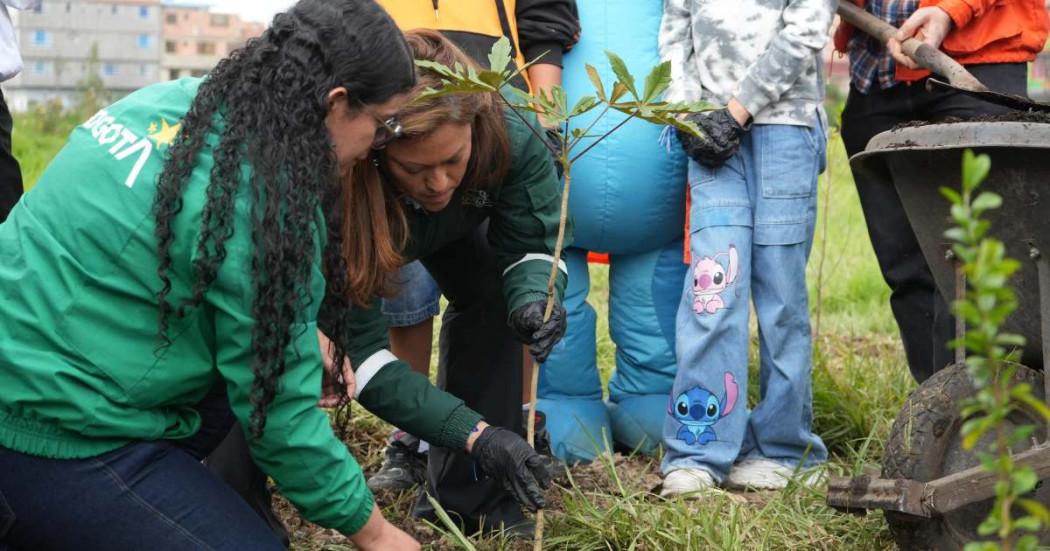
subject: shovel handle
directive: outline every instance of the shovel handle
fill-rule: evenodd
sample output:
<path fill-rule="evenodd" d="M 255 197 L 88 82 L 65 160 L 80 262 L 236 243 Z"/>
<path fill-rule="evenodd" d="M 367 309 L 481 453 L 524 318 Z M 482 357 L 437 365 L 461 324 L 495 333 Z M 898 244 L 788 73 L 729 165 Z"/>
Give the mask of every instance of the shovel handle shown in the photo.
<path fill-rule="evenodd" d="M 960 64 L 944 53 L 915 38 L 909 38 L 901 43 L 901 50 L 920 66 L 944 77 L 954 86 L 975 91 L 987 91 L 987 88 Z M 837 11 L 841 18 L 866 34 L 875 38 L 884 44 L 896 35 L 898 29 L 877 18 L 854 4 L 849 0 L 840 0 Z"/>

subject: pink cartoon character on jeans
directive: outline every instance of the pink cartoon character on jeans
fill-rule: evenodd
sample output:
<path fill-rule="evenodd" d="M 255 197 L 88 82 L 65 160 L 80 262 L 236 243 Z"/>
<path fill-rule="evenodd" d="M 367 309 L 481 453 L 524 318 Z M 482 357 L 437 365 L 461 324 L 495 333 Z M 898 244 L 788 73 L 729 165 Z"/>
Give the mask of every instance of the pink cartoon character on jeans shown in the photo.
<path fill-rule="evenodd" d="M 693 309 L 696 314 L 708 313 L 713 314 L 719 310 L 726 307 L 721 295 L 737 278 L 739 267 L 737 250 L 734 245 L 730 245 L 728 252 L 718 254 L 713 257 L 704 257 L 699 260 L 694 267 L 693 290 L 694 295 Z M 728 262 L 728 266 L 724 266 L 719 259 Z"/>

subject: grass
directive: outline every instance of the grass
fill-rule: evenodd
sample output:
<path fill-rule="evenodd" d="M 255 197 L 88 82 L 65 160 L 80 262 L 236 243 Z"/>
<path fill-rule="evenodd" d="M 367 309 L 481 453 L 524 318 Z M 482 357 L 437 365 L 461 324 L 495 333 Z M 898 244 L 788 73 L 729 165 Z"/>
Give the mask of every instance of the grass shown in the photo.
<path fill-rule="evenodd" d="M 835 137 L 830 144 L 829 176 L 821 179 L 817 234 L 809 267 L 810 294 L 814 325 L 820 322 L 814 350 L 814 415 L 816 429 L 831 450 L 830 470 L 834 474 L 851 474 L 878 468 L 883 442 L 898 409 L 912 387 L 888 304 L 888 292 L 878 271 L 840 141 Z M 572 484 L 550 491 L 546 543 L 550 549 L 832 549 L 871 550 L 893 548 L 880 512 L 858 517 L 839 514 L 823 505 L 823 492 L 794 485 L 782 493 L 717 494 L 700 500 L 661 500 L 651 492 L 660 481 L 657 459 L 616 455 L 572 470 Z M 79 118 L 53 113 L 36 113 L 15 118 L 14 151 L 22 164 L 27 188 L 31 188 Z M 344 439 L 367 473 L 378 468 L 388 426 L 356 407 Z M 457 548 L 446 532 L 411 518 L 412 494 L 377 495 L 388 517 L 432 549 Z M 608 268 L 592 265 L 592 304 L 598 312 L 598 363 L 606 381 L 615 364 L 615 349 L 607 328 Z M 303 521 L 279 495 L 278 509 L 289 524 L 296 549 L 351 549 L 343 536 Z M 526 543 L 487 538 L 471 540 L 478 549 L 530 549 Z M 752 344 L 752 373 L 757 368 L 756 343 Z M 757 392 L 753 375 L 749 391 L 753 403 Z"/>

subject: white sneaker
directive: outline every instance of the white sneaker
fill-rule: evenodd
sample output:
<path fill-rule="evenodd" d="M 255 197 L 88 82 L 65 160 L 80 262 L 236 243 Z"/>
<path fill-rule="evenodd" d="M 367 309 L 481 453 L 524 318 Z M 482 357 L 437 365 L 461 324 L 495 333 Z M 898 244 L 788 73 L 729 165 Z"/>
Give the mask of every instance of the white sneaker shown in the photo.
<path fill-rule="evenodd" d="M 710 489 L 715 488 L 715 482 L 711 474 L 706 470 L 698 468 L 684 468 L 671 471 L 664 478 L 660 495 L 663 497 L 669 497 L 699 492 Z"/>
<path fill-rule="evenodd" d="M 725 484 L 727 488 L 734 490 L 780 490 L 786 488 L 788 484 L 796 475 L 795 469 L 765 458 L 746 458 L 735 464 L 731 470 Z M 804 486 L 814 486 L 820 483 L 823 478 L 822 469 L 813 469 L 799 470 L 797 481 Z"/>

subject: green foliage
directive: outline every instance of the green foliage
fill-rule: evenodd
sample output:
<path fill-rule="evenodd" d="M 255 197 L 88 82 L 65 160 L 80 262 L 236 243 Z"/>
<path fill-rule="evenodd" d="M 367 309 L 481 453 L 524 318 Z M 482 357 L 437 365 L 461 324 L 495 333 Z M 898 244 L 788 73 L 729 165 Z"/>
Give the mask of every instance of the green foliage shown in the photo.
<path fill-rule="evenodd" d="M 594 67 L 587 64 L 586 71 L 595 89 L 594 95 L 582 97 L 569 107 L 567 94 L 561 86 L 532 94 L 508 86 L 506 96 L 501 95 L 507 106 L 518 113 L 526 111 L 536 113 L 546 124 L 560 128 L 563 141 L 560 151 L 564 152 L 563 168 L 568 169 L 573 161 L 583 154 L 569 157 L 569 152 L 589 139 L 588 149 L 619 128 L 618 126 L 598 137 L 589 134 L 595 123 L 610 111 L 620 112 L 630 119 L 638 118 L 655 124 L 670 125 L 697 136 L 703 135 L 694 124 L 679 119 L 680 115 L 708 110 L 710 106 L 699 102 L 685 103 L 666 102 L 659 99 L 671 84 L 671 67 L 668 61 L 653 67 L 645 79 L 643 87 L 639 94 L 635 79 L 622 59 L 612 52 L 605 52 L 616 79 L 608 88 Z M 441 88 L 425 90 L 418 100 L 464 93 L 500 92 L 517 75 L 527 68 L 511 68 L 510 42 L 505 37 L 496 43 L 489 55 L 489 69 L 477 70 L 457 65 L 451 68 L 429 60 L 416 60 L 417 66 L 435 72 L 441 79 Z M 600 107 L 604 108 L 602 112 L 587 128 L 572 127 L 573 119 Z"/>
<path fill-rule="evenodd" d="M 1032 468 L 1016 466 L 1011 456 L 1011 448 L 1031 437 L 1035 429 L 1033 425 L 1022 425 L 1008 431 L 1004 423 L 1019 408 L 1030 408 L 1050 421 L 1050 410 L 1032 394 L 1029 384 L 1010 386 L 1016 367 L 1009 361 L 1015 350 L 1025 344 L 1022 336 L 1001 332 L 1002 325 L 1017 307 L 1016 296 L 1008 284 L 1010 278 L 1020 267 L 1020 263 L 1007 257 L 1004 244 L 988 235 L 990 224 L 983 217 L 987 212 L 1002 206 L 1002 198 L 994 193 L 976 191 L 991 169 L 990 157 L 965 150 L 963 158 L 961 193 L 944 187 L 940 192 L 951 201 L 951 217 L 955 225 L 944 233 L 953 243 L 952 250 L 961 263 L 967 284 L 964 298 L 953 305 L 954 312 L 966 322 L 966 333 L 952 344 L 967 350 L 967 368 L 977 390 L 976 395 L 963 404 L 962 414 L 967 419 L 962 428 L 964 448 L 974 449 L 984 436 L 991 436 L 993 441 L 989 448 L 977 452 L 982 468 L 996 475 L 995 502 L 991 512 L 977 529 L 981 536 L 994 536 L 997 541 L 969 543 L 966 551 L 1034 549 L 1038 542 L 1033 534 L 1050 518 L 1050 514 L 1040 503 L 1023 497 L 1036 488 L 1038 479 Z M 1015 519 L 1011 513 L 1015 506 L 1024 508 L 1026 515 Z"/>

